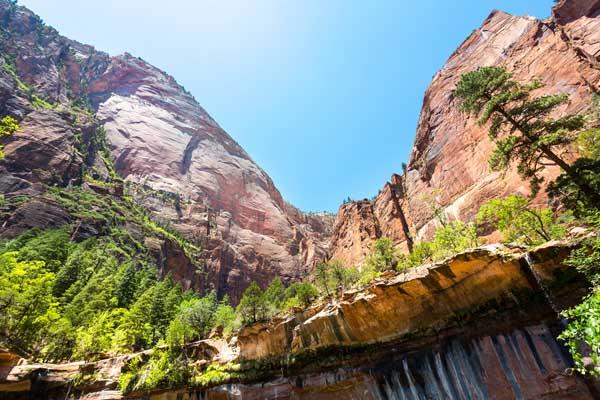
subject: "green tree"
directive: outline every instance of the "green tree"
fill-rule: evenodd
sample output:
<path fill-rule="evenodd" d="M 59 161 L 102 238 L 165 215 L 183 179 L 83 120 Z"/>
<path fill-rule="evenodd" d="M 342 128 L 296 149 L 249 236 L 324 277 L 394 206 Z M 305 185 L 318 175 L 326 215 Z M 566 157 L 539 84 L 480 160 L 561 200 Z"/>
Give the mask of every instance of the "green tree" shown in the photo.
<path fill-rule="evenodd" d="M 316 266 L 315 270 L 314 279 L 316 285 L 327 298 L 331 298 L 333 286 L 331 280 L 331 276 L 330 265 L 326 262 L 319 262 Z"/>
<path fill-rule="evenodd" d="M 429 244 L 433 260 L 442 259 L 456 254 L 478 245 L 477 234 L 475 225 L 471 223 L 465 223 L 459 220 L 455 220 L 446 223 L 435 231 L 433 239 Z"/>
<path fill-rule="evenodd" d="M 344 265 L 340 260 L 333 260 L 329 261 L 329 268 L 331 275 L 331 279 L 333 283 L 335 288 L 342 293 L 350 288 L 356 284 L 360 278 L 360 273 L 356 267 L 348 267 Z"/>
<path fill-rule="evenodd" d="M 235 328 L 236 320 L 237 316 L 236 315 L 235 310 L 230 304 L 229 297 L 226 295 L 221 301 L 218 306 L 215 312 L 215 320 L 214 324 L 218 327 L 222 327 L 224 335 L 229 335 Z"/>
<path fill-rule="evenodd" d="M 413 251 L 408 255 L 401 255 L 399 259 L 397 270 L 403 272 L 409 269 L 425 264 L 425 263 L 433 261 L 434 257 L 434 254 L 431 243 L 426 241 L 421 242 L 417 243 L 413 246 Z"/>
<path fill-rule="evenodd" d="M 98 313 L 88 326 L 83 326 L 77 329 L 75 350 L 73 356 L 87 360 L 93 360 L 99 358 L 105 353 L 111 349 L 115 328 L 123 312 L 122 308 L 109 311 L 105 311 Z"/>
<path fill-rule="evenodd" d="M 238 313 L 246 324 L 252 324 L 265 318 L 266 306 L 262 290 L 254 280 L 244 292 L 244 293 L 237 308 Z"/>
<path fill-rule="evenodd" d="M 477 216 L 477 223 L 481 225 L 488 226 L 498 230 L 502 233 L 505 241 L 512 242 L 521 242 L 527 245 L 532 245 L 537 244 L 564 236 L 565 232 L 564 226 L 558 223 L 555 218 L 551 209 L 547 208 L 538 209 L 530 206 L 528 199 L 517 195 L 512 195 L 502 199 L 493 199 L 484 204 L 480 209 Z"/>
<path fill-rule="evenodd" d="M 15 119 L 9 116 L 4 116 L 0 121 L 0 139 L 4 138 L 4 137 L 12 134 L 19 129 L 19 125 Z M 0 160 L 4 159 L 5 156 L 3 151 L 4 147 L 0 144 Z"/>
<path fill-rule="evenodd" d="M 54 322 L 60 319 L 58 305 L 52 295 L 52 286 L 55 275 L 46 271 L 42 261 L 18 261 L 18 252 L 8 252 L 0 255 L 0 344 L 17 351 L 25 356 L 36 356 L 43 350 L 39 339 L 46 334 Z"/>
<path fill-rule="evenodd" d="M 577 152 L 581 157 L 572 164 L 572 168 L 588 182 L 591 187 L 600 193 L 600 129 L 596 128 L 591 128 L 581 133 L 576 140 Z M 598 204 L 591 204 L 585 193 L 582 192 L 580 188 L 571 178 L 568 174 L 564 173 L 558 176 L 556 180 L 548 185 L 547 193 L 553 198 L 559 199 L 567 209 L 571 210 L 576 216 L 585 217 L 595 212 L 598 208 Z M 596 104 L 599 115 L 600 113 L 600 106 Z"/>
<path fill-rule="evenodd" d="M 393 245 L 393 242 L 388 237 L 383 237 L 376 240 L 373 245 L 372 251 L 365 261 L 365 265 L 377 271 L 395 270 L 398 262 L 398 255 L 396 250 Z"/>
<path fill-rule="evenodd" d="M 289 308 L 293 306 L 297 306 L 301 305 L 305 308 L 309 307 L 318 297 L 319 292 L 316 287 L 311 284 L 307 282 L 302 282 L 298 283 L 294 283 L 287 288 L 285 292 L 285 302 L 288 306 L 283 308 Z"/>
<path fill-rule="evenodd" d="M 280 278 L 278 276 L 272 280 L 270 284 L 267 288 L 264 293 L 264 300 L 266 304 L 270 309 L 270 313 L 275 314 L 279 309 L 284 299 L 285 292 L 285 288 Z"/>
<path fill-rule="evenodd" d="M 24 241 L 21 241 L 18 245 L 19 257 L 22 260 L 35 260 L 44 261 L 46 269 L 52 272 L 57 272 L 67 259 L 71 247 L 70 232 L 70 227 L 67 226 L 62 228 L 43 231 L 34 230 L 33 236 Z"/>
<path fill-rule="evenodd" d="M 600 129 L 596 128 L 591 128 L 580 133 L 576 140 L 577 150 L 578 154 L 585 158 L 595 160 L 600 160 Z"/>
<path fill-rule="evenodd" d="M 211 292 L 206 296 L 202 298 L 194 298 L 189 300 L 185 300 L 180 304 L 178 314 L 174 320 L 179 320 L 186 326 L 190 328 L 193 333 L 193 337 L 190 339 L 201 339 L 207 337 L 214 325 L 215 312 L 216 312 L 218 306 L 215 292 Z"/>
<path fill-rule="evenodd" d="M 531 92 L 542 87 L 542 83 L 537 80 L 524 84 L 516 82 L 506 70 L 500 67 L 481 67 L 474 71 L 463 74 L 453 94 L 459 99 L 463 111 L 479 115 L 479 125 L 490 123 L 489 136 L 495 142 L 496 147 L 490 158 L 490 167 L 495 170 L 502 170 L 516 162 L 518 173 L 530 183 L 533 194 L 537 193 L 543 180 L 541 173 L 545 166 L 551 164 L 559 166 L 579 188 L 592 204 L 600 204 L 600 193 L 586 180 L 585 175 L 567 162 L 561 152 L 574 141 L 576 134 L 584 127 L 585 121 L 582 115 L 565 115 L 559 118 L 554 118 L 550 115 L 560 106 L 568 102 L 568 95 L 562 94 L 534 97 Z"/>
<path fill-rule="evenodd" d="M 194 329 L 181 318 L 176 318 L 171 321 L 168 327 L 165 339 L 167 346 L 173 351 L 179 350 L 183 348 L 185 344 L 191 342 L 196 338 L 198 334 L 196 330 Z"/>

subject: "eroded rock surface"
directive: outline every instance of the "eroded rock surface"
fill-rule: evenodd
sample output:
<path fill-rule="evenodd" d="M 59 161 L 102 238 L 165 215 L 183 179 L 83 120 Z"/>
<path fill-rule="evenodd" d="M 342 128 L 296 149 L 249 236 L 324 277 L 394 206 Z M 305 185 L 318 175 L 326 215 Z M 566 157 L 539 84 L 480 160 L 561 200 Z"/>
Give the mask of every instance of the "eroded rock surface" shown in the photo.
<path fill-rule="evenodd" d="M 194 241 L 205 245 L 205 250 L 196 264 L 204 266 L 207 279 L 196 276 L 195 268 L 175 264 L 173 272 L 185 285 L 201 291 L 216 289 L 220 295 L 228 294 L 236 302 L 250 281 L 255 280 L 265 287 L 276 275 L 288 282 L 306 276 L 317 261 L 326 258 L 333 221 L 329 216 L 305 214 L 286 203 L 270 178 L 249 156 L 172 77 L 129 53 L 114 57 L 61 36 L 30 11 L 2 0 L 0 4 L 0 18 L 2 22 L 0 84 L 0 114 L 14 116 L 20 122 L 20 129 L 6 140 L 6 159 L 0 166 L 0 191 L 8 197 L 37 194 L 44 191 L 44 185 L 80 184 L 84 169 L 92 168 L 99 179 L 111 174 L 102 157 L 83 159 L 82 146 L 88 146 L 90 134 L 102 128 L 118 174 L 129 184 L 146 189 L 132 193 L 157 219 L 172 226 Z"/>
<path fill-rule="evenodd" d="M 371 204 L 372 213 L 348 213 L 348 205 L 343 206 L 338 215 L 333 241 L 332 254 L 351 264 L 361 263 L 374 238 L 365 227 L 378 226 L 380 234 L 391 238 L 399 246 L 406 246 L 406 234 L 401 223 L 401 210 L 414 237 L 428 237 L 436 227 L 431 204 L 437 202 L 452 219 L 471 220 L 482 204 L 490 199 L 517 193 L 527 196 L 530 187 L 512 169 L 505 175 L 489 170 L 488 159 L 493 147 L 487 135 L 486 128 L 477 125 L 476 118 L 462 113 L 452 92 L 461 75 L 480 66 L 501 65 L 514 74 L 515 79 L 525 82 L 537 77 L 546 84 L 538 94 L 568 93 L 572 101 L 559 111 L 572 113 L 585 112 L 591 105 L 592 94 L 600 89 L 600 70 L 598 64 L 600 45 L 600 2 L 596 0 L 564 0 L 555 6 L 553 17 L 543 22 L 531 17 L 513 16 L 500 11 L 493 11 L 480 28 L 474 31 L 449 58 L 446 64 L 434 77 L 425 94 L 413 148 L 405 177 L 394 175 Z M 557 169 L 549 167 L 545 172 L 548 181 L 558 173 Z M 543 189 L 537 199 L 540 203 L 545 201 Z M 355 240 L 358 231 L 366 240 Z M 364 201 L 359 203 L 360 208 L 368 208 Z"/>
<path fill-rule="evenodd" d="M 505 398 L 593 399 L 593 384 L 565 371 L 573 365 L 568 354 L 555 339 L 561 325 L 557 320 L 557 312 L 578 302 L 588 289 L 588 282 L 562 262 L 578 241 L 553 242 L 529 252 L 499 246 L 488 246 L 462 254 L 435 265 L 424 266 L 409 273 L 388 276 L 359 291 L 345 293 L 343 297 L 284 318 L 244 328 L 228 341 L 210 339 L 190 344 L 188 354 L 192 362 L 228 364 L 234 362 L 260 376 L 243 374 L 226 384 L 197 388 L 166 388 L 128 394 L 127 398 L 174 399 L 378 399 L 400 398 L 467 399 Z M 61 365 L 31 364 L 0 352 L 0 391 L 11 391 L 16 399 L 25 398 L 36 389 L 44 399 L 63 398 L 75 375 L 91 377 L 72 388 L 81 399 L 121 398 L 116 386 L 122 369 L 133 355 L 86 364 L 76 363 Z"/>

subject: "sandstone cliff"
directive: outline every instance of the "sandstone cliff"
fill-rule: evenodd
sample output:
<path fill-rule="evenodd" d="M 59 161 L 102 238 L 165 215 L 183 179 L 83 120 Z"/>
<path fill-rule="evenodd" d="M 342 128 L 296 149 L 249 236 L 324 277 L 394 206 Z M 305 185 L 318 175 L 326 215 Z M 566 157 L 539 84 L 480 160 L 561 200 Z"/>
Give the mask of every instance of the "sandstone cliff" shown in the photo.
<path fill-rule="evenodd" d="M 590 107 L 592 94 L 600 92 L 600 2 L 592 0 L 564 0 L 555 5 L 552 18 L 542 21 L 529 17 L 512 16 L 500 11 L 493 11 L 479 29 L 475 30 L 450 57 L 445 65 L 434 77 L 425 94 L 414 143 L 406 174 L 393 176 L 374 200 L 344 205 L 340 208 L 332 241 L 332 256 L 352 265 L 361 262 L 374 239 L 383 236 L 390 237 L 401 248 L 405 246 L 406 238 L 402 220 L 406 220 L 409 231 L 417 238 L 427 237 L 435 227 L 431 204 L 432 200 L 437 202 L 451 218 L 471 219 L 486 200 L 515 193 L 527 195 L 530 190 L 513 169 L 505 174 L 490 171 L 487 160 L 493 148 L 485 128 L 476 125 L 476 118 L 461 113 L 452 92 L 461 75 L 480 66 L 499 65 L 512 72 L 517 80 L 527 81 L 537 77 L 546 84 L 539 94 L 563 92 L 569 94 L 571 101 L 564 111 L 574 113 L 584 111 Z M 545 173 L 549 179 L 557 174 L 557 170 L 550 168 Z M 543 190 L 536 201 L 545 201 Z"/>
<path fill-rule="evenodd" d="M 572 363 L 555 338 L 558 325 L 556 312 L 577 303 L 587 291 L 587 282 L 571 268 L 560 263 L 579 241 L 549 243 L 530 252 L 498 245 L 473 250 L 436 264 L 421 267 L 407 274 L 391 275 L 376 281 L 364 289 L 344 294 L 341 298 L 286 317 L 244 328 L 228 341 L 210 339 L 189 345 L 188 356 L 198 365 L 210 363 L 233 373 L 230 377 L 194 387 L 166 388 L 131 393 L 125 398 L 178 399 L 347 399 L 442 398 L 463 399 L 510 398 L 593 399 L 595 384 L 564 372 Z M 123 394 L 115 387 L 120 375 L 135 354 L 88 364 L 80 362 L 61 365 L 32 364 L 0 350 L 0 389 L 17 400 L 32 395 L 47 399 L 62 398 L 69 392 L 81 399 L 121 399 Z"/>
<path fill-rule="evenodd" d="M 125 182 L 128 193 L 153 213 L 156 219 L 173 227 L 204 247 L 200 260 L 192 260 L 204 270 L 202 276 L 184 263 L 173 263 L 173 274 L 186 286 L 200 290 L 215 288 L 221 294 L 229 293 L 236 301 L 250 280 L 256 280 L 264 286 L 277 275 L 289 281 L 305 276 L 315 262 L 326 256 L 332 220 L 326 216 L 306 215 L 286 204 L 270 178 L 250 157 L 173 78 L 139 58 L 126 54 L 114 57 L 63 37 L 28 10 L 3 0 L 0 4 L 2 67 L 0 71 L 0 114 L 11 115 L 19 120 L 21 129 L 8 139 L 5 162 L 0 165 L 0 191 L 10 199 L 21 195 L 34 196 L 44 191 L 44 185 L 80 184 L 83 168 L 92 168 L 95 178 L 104 179 L 111 173 L 107 158 L 99 155 L 87 158 L 76 146 L 101 130 L 118 174 Z M 44 228 L 49 221 L 39 219 L 39 226 Z M 2 229 L 12 232 L 9 220 Z"/>

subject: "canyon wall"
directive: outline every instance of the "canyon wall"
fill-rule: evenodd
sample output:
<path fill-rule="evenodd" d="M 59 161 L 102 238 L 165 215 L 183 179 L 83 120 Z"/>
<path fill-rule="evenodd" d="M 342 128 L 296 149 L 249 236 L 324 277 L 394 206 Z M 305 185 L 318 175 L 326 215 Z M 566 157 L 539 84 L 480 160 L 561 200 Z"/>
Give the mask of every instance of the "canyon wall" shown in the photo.
<path fill-rule="evenodd" d="M 84 166 L 97 179 L 106 180 L 111 172 L 106 157 L 113 158 L 116 172 L 125 182 L 129 193 L 160 222 L 172 227 L 204 247 L 200 260 L 193 260 L 204 272 L 199 277 L 193 269 L 172 271 L 184 285 L 201 290 L 216 289 L 220 295 L 227 293 L 236 301 L 249 282 L 254 279 L 264 286 L 277 275 L 288 281 L 304 277 L 317 261 L 326 257 L 332 221 L 330 216 L 304 214 L 285 202 L 270 178 L 249 156 L 172 77 L 139 58 L 126 54 L 112 57 L 91 47 L 63 37 L 26 8 L 0 0 L 1 35 L 0 114 L 14 116 L 20 122 L 20 129 L 6 140 L 6 159 L 0 166 L 0 191 L 9 199 L 21 196 L 34 196 L 44 191 L 44 185 L 66 186 L 80 182 Z M 87 160 L 77 145 L 102 130 L 110 155 Z M 18 232 L 6 221 L 2 221 L 4 236 Z"/>
<path fill-rule="evenodd" d="M 436 202 L 451 219 L 471 220 L 485 201 L 515 193 L 529 195 L 529 188 L 513 168 L 505 173 L 491 171 L 488 166 L 488 159 L 494 146 L 488 137 L 486 127 L 477 125 L 477 118 L 460 112 L 453 90 L 461 75 L 482 66 L 502 66 L 512 73 L 516 80 L 524 82 L 537 78 L 546 84 L 537 94 L 567 93 L 570 97 L 570 103 L 561 108 L 560 112 L 578 113 L 587 111 L 592 103 L 592 94 L 600 92 L 600 2 L 591 0 L 562 0 L 554 7 L 552 17 L 544 21 L 529 17 L 513 16 L 500 11 L 493 11 L 479 29 L 475 30 L 450 57 L 445 65 L 434 77 L 425 94 L 414 143 L 406 173 L 392 176 L 374 200 L 347 204 L 340 207 L 332 241 L 332 256 L 351 265 L 360 263 L 369 252 L 371 243 L 378 237 L 388 236 L 401 248 L 406 248 L 406 232 L 410 231 L 415 238 L 428 238 L 436 224 L 431 205 Z M 548 168 L 545 172 L 546 182 L 558 174 L 557 168 Z M 536 199 L 538 205 L 546 201 L 543 189 Z M 408 229 L 403 228 L 403 218 Z"/>
<path fill-rule="evenodd" d="M 363 289 L 344 293 L 341 297 L 274 320 L 245 327 L 229 340 L 215 338 L 189 344 L 186 353 L 191 365 L 201 366 L 197 376 L 220 376 L 205 367 L 211 365 L 231 373 L 204 385 L 181 387 L 160 387 L 123 394 L 117 386 L 121 373 L 128 371 L 128 363 L 141 353 L 88 363 L 50 364 L 32 364 L 0 349 L 0 398 L 17 400 L 32 397 L 43 399 L 63 399 L 70 392 L 73 398 L 90 400 L 111 399 L 274 399 L 491 399 L 591 399 L 598 395 L 599 383 L 568 372 L 573 365 L 569 354 L 556 338 L 563 326 L 556 313 L 579 302 L 589 289 L 589 283 L 571 267 L 562 262 L 583 238 L 579 237 L 564 242 L 551 242 L 530 251 L 498 245 L 471 250 L 440 263 L 421 267 L 410 273 L 387 274 Z"/>

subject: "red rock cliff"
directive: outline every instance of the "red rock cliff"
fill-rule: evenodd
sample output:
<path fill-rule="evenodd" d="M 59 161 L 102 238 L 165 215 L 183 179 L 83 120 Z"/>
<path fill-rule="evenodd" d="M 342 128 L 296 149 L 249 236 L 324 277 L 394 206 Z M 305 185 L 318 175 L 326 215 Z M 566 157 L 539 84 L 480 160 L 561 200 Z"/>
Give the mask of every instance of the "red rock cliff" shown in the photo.
<path fill-rule="evenodd" d="M 0 67 L 0 113 L 16 116 L 22 128 L 7 140 L 5 162 L 0 165 L 0 189 L 6 196 L 33 195 L 44 190 L 44 184 L 65 186 L 80 179 L 83 161 L 76 150 L 78 134 L 86 135 L 95 129 L 92 120 L 104 128 L 117 172 L 127 183 L 131 194 L 158 219 L 171 225 L 203 246 L 202 260 L 196 262 L 205 269 L 201 275 L 186 262 L 172 262 L 169 269 L 185 286 L 203 290 L 215 288 L 220 294 L 229 293 L 235 301 L 252 279 L 266 286 L 276 275 L 290 281 L 304 276 L 316 261 L 325 257 L 333 218 L 316 215 L 306 215 L 286 204 L 270 178 L 250 157 L 173 78 L 144 61 L 128 54 L 113 57 L 61 36 L 28 9 L 0 0 Z M 95 166 L 97 171 L 108 173 L 100 158 Z M 89 105 L 91 113 L 77 111 L 76 105 Z M 35 102 L 32 93 L 53 106 L 45 106 Z"/>
<path fill-rule="evenodd" d="M 500 65 L 511 71 L 517 80 L 526 81 L 538 77 L 546 84 L 541 93 L 565 92 L 570 95 L 571 101 L 564 111 L 573 112 L 585 111 L 589 106 L 592 94 L 599 91 L 600 79 L 600 0 L 563 0 L 554 7 L 552 18 L 542 21 L 529 17 L 518 17 L 494 10 L 480 28 L 473 32 L 450 57 L 445 65 L 434 77 L 425 94 L 413 148 L 405 177 L 396 174 L 373 201 L 341 206 L 332 241 L 332 256 L 351 264 L 361 262 L 374 239 L 380 236 L 390 237 L 400 246 L 405 246 L 406 237 L 402 222 L 403 217 L 416 237 L 424 237 L 431 233 L 435 223 L 429 202 L 434 198 L 451 218 L 471 219 L 482 204 L 489 199 L 515 193 L 528 194 L 528 184 L 522 181 L 513 169 L 504 175 L 489 170 L 488 161 L 493 145 L 488 138 L 486 128 L 477 126 L 476 119 L 460 112 L 452 92 L 461 75 L 480 66 Z M 550 177 L 557 175 L 557 169 L 547 169 L 546 174 Z M 542 192 L 536 201 L 541 202 L 545 200 Z M 367 212 L 354 212 L 357 207 Z"/>

